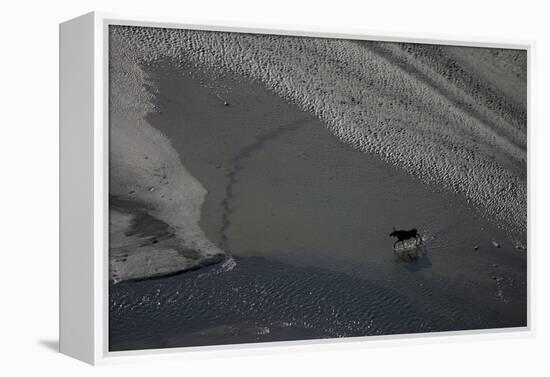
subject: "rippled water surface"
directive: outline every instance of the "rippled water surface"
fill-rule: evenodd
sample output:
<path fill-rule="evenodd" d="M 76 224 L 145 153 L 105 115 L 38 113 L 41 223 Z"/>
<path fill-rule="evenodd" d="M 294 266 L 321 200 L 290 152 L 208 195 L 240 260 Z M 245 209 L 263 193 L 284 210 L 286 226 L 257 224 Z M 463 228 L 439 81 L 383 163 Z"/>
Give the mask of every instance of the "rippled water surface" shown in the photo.
<path fill-rule="evenodd" d="M 237 258 L 235 267 L 231 269 L 221 265 L 162 279 L 118 284 L 111 292 L 110 304 L 111 350 L 119 350 L 284 340 L 389 334 L 517 326 L 517 321 L 501 318 L 497 312 L 466 305 L 457 310 L 461 303 L 451 296 L 442 299 L 446 307 L 424 308 L 412 299 L 390 288 L 385 288 L 361 279 L 353 278 L 341 273 L 315 268 L 299 268 L 255 257 Z"/>

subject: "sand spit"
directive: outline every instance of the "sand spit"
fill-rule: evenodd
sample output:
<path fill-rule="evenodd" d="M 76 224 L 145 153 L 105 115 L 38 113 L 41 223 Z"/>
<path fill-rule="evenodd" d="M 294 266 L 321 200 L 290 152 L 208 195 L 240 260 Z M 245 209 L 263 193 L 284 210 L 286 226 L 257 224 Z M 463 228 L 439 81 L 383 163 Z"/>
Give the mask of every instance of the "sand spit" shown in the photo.
<path fill-rule="evenodd" d="M 423 181 L 436 184 L 459 193 L 500 225 L 511 230 L 525 242 L 526 209 L 526 52 L 518 50 L 486 49 L 278 36 L 131 27 L 111 27 L 112 42 L 132 55 L 131 62 L 150 64 L 160 60 L 185 61 L 214 69 L 230 71 L 264 84 L 276 93 L 319 117 L 338 138 L 362 151 L 375 154 L 386 161 L 399 166 Z M 144 89 L 136 93 L 147 103 Z"/>
<path fill-rule="evenodd" d="M 110 279 L 114 282 L 147 278 L 184 271 L 220 261 L 225 253 L 206 238 L 199 226 L 200 214 L 206 191 L 196 179 L 190 175 L 182 165 L 180 157 L 166 137 L 149 125 L 145 119 L 146 114 L 153 110 L 150 104 L 150 96 L 145 87 L 146 79 L 131 49 L 117 38 L 111 38 L 110 53 L 110 269 Z"/>

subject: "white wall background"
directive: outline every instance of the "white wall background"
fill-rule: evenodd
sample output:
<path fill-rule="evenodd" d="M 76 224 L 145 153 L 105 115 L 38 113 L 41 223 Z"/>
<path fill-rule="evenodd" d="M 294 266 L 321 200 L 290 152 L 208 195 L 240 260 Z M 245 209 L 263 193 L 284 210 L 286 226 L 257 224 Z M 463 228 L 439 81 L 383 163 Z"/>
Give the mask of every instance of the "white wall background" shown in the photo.
<path fill-rule="evenodd" d="M 548 225 L 548 166 L 548 96 L 544 89 L 550 82 L 550 41 L 549 12 L 544 1 L 416 0 L 347 1 L 295 0 L 206 0 L 200 1 L 136 0 L 20 1 L 2 2 L 0 88 L 2 116 L 0 120 L 0 160 L 2 172 L 1 197 L 0 284 L 0 345 L 2 354 L 0 366 L 1 375 L 133 375 L 260 375 L 264 376 L 299 375 L 356 375 L 446 376 L 483 375 L 490 376 L 549 375 L 548 357 L 550 348 L 549 313 L 549 267 L 544 226 Z M 531 145 L 532 180 L 533 242 L 529 252 L 535 252 L 537 334 L 535 338 L 496 340 L 439 342 L 430 340 L 419 343 L 409 341 L 390 346 L 323 347 L 318 351 L 276 353 L 268 355 L 234 356 L 204 360 L 197 358 L 180 362 L 92 368 L 54 352 L 58 330 L 58 255 L 58 23 L 91 10 L 115 11 L 143 15 L 165 15 L 206 22 L 218 20 L 353 28 L 381 32 L 417 32 L 461 37 L 476 36 L 491 38 L 525 38 L 537 41 L 533 123 L 536 132 Z"/>

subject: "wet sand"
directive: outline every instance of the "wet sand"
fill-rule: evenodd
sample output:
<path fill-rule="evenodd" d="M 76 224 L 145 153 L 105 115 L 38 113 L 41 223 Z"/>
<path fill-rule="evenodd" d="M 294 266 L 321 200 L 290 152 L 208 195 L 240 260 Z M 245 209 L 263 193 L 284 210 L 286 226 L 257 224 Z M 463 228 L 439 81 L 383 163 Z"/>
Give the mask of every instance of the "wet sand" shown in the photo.
<path fill-rule="evenodd" d="M 517 51 L 427 46 L 143 28 L 120 27 L 111 30 L 119 74 L 115 76 L 116 101 L 111 119 L 111 208 L 111 272 L 110 303 L 110 350 L 119 350 L 320 338 L 527 326 L 526 184 L 525 171 L 525 78 L 523 54 Z M 389 234 L 394 226 L 400 229 L 418 228 L 424 239 L 418 259 L 405 261 L 395 256 Z"/>
<path fill-rule="evenodd" d="M 154 63 L 171 58 L 177 65 L 186 62 L 218 72 L 232 72 L 246 80 L 261 83 L 279 96 L 323 121 L 336 137 L 360 151 L 370 153 L 427 183 L 432 183 L 463 196 L 490 219 L 496 219 L 500 226 L 516 233 L 525 234 L 527 218 L 526 163 L 526 120 L 527 54 L 525 50 L 497 49 L 349 40 L 187 30 L 126 27 L 113 28 L 114 34 L 134 57 L 144 63 Z M 526 237 L 519 240 L 525 247 Z"/>
<path fill-rule="evenodd" d="M 112 290 L 112 350 L 346 336 L 526 326 L 526 252 L 515 248 L 516 238 L 488 221 L 462 197 L 425 184 L 375 157 L 358 151 L 337 139 L 320 121 L 258 85 L 228 74 L 222 75 L 189 66 L 177 69 L 167 63 L 146 68 L 155 96 L 154 103 L 158 111 L 148 114 L 147 121 L 169 138 L 174 148 L 185 157 L 185 167 L 208 191 L 202 210 L 200 225 L 208 238 L 235 258 L 236 266 L 229 273 L 218 267 L 157 282 L 118 286 Z M 408 264 L 396 257 L 392 251 L 393 240 L 388 237 L 393 226 L 400 228 L 417 227 L 426 239 L 421 258 Z M 164 309 L 138 315 L 121 308 L 135 308 L 135 302 L 153 295 Z M 331 285 L 342 287 L 340 292 L 315 293 L 328 276 Z M 221 291 L 204 303 L 201 292 L 217 285 Z M 183 308 L 184 304 L 207 305 L 196 313 Z M 267 295 L 254 295 L 265 287 L 267 280 L 273 280 Z M 295 305 L 282 305 L 283 298 L 297 301 Z M 305 304 L 310 299 L 321 302 L 315 305 Z M 499 248 L 492 246 L 492 240 L 498 240 Z M 251 280 L 244 284 L 243 275 Z"/>
<path fill-rule="evenodd" d="M 117 38 L 111 38 L 109 76 L 110 81 L 109 126 L 109 278 L 112 283 L 123 281 L 144 279 L 166 275 L 201 267 L 221 260 L 224 253 L 205 237 L 198 223 L 206 191 L 194 177 L 189 174 L 180 160 L 180 155 L 174 150 L 166 137 L 147 123 L 146 114 L 154 110 L 151 103 L 152 96 L 145 88 L 146 83 L 144 73 L 130 51 L 119 45 Z"/>

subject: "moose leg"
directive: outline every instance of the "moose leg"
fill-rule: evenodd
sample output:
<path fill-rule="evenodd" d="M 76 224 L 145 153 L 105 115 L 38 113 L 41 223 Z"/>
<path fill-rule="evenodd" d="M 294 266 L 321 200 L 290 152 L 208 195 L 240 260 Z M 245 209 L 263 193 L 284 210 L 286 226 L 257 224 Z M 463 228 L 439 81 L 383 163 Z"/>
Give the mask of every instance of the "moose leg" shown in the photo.
<path fill-rule="evenodd" d="M 393 248 L 395 249 L 397 244 L 401 241 L 399 240 L 395 241 L 395 243 L 393 244 Z"/>

